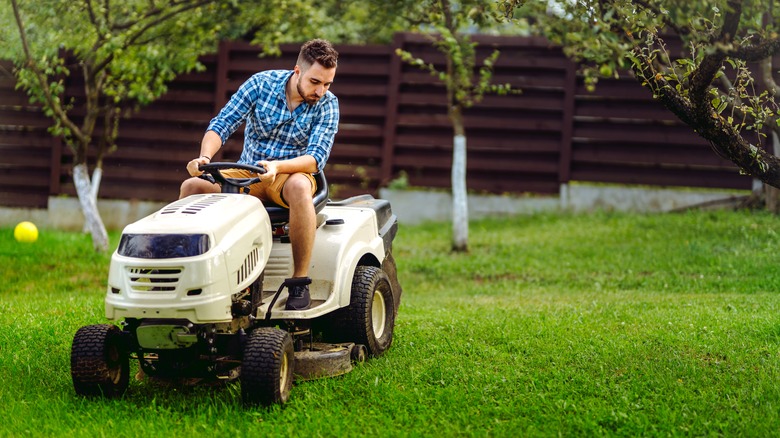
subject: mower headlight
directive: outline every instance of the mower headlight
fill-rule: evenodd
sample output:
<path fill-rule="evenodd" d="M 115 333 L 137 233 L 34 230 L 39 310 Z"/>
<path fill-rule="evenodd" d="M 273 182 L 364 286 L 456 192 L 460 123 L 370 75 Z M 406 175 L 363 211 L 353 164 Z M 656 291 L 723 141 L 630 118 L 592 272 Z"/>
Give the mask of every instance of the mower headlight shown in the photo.
<path fill-rule="evenodd" d="M 159 259 L 189 257 L 200 255 L 206 253 L 209 249 L 209 240 L 208 235 L 204 234 L 124 234 L 121 238 L 117 251 L 119 255 L 136 258 L 155 259 Z"/>

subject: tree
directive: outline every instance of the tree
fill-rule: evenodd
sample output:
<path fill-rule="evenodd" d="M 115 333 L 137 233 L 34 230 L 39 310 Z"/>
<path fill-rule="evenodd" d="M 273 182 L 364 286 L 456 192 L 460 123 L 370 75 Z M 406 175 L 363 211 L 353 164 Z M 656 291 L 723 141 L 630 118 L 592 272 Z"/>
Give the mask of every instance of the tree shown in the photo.
<path fill-rule="evenodd" d="M 772 76 L 771 59 L 780 49 L 777 24 L 777 0 L 700 0 L 695 2 L 676 0 L 593 0 L 533 2 L 506 0 L 499 3 L 509 19 L 530 21 L 552 41 L 561 44 L 568 55 L 587 64 L 584 70 L 589 86 L 595 86 L 599 77 L 616 76 L 620 68 L 629 68 L 638 80 L 667 108 L 709 142 L 714 152 L 738 165 L 741 171 L 775 187 L 780 187 L 780 158 L 767 150 L 768 132 L 777 135 L 780 122 L 776 97 L 779 90 Z M 665 43 L 670 37 L 680 38 L 686 51 L 672 54 Z"/>
<path fill-rule="evenodd" d="M 441 71 L 434 65 L 414 56 L 410 53 L 399 49 L 397 54 L 406 62 L 427 71 L 436 76 L 445 84 L 447 90 L 448 116 L 453 126 L 453 160 L 452 164 L 453 230 L 452 250 L 459 252 L 468 251 L 468 213 L 466 179 L 466 159 L 467 139 L 463 120 L 464 110 L 479 102 L 485 93 L 492 92 L 503 94 L 508 93 L 511 87 L 507 84 L 503 85 L 491 84 L 492 75 L 494 64 L 499 55 L 497 50 L 482 61 L 482 65 L 477 69 L 476 52 L 476 45 L 464 31 L 467 26 L 478 26 L 491 18 L 491 10 L 486 10 L 482 2 L 477 0 L 454 2 L 447 0 L 433 0 L 423 4 L 419 20 L 432 28 L 431 39 L 434 45 L 446 58 L 445 70 Z"/>

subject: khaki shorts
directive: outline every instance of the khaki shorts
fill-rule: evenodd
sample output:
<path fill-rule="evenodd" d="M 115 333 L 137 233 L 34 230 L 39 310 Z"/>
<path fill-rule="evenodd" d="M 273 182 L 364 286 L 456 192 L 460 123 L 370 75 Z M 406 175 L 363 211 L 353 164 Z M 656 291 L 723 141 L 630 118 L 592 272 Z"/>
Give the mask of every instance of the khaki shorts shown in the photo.
<path fill-rule="evenodd" d="M 283 187 L 287 180 L 292 174 L 278 174 L 272 183 L 265 181 L 248 186 L 250 190 L 249 194 L 258 198 L 262 201 L 269 201 L 288 209 L 289 205 L 284 200 L 282 194 Z M 253 178 L 257 176 L 256 174 L 247 170 L 239 169 L 221 170 L 222 175 L 227 178 Z M 312 190 L 312 196 L 316 191 L 316 183 L 313 176 L 307 173 L 300 173 L 310 179 Z"/>

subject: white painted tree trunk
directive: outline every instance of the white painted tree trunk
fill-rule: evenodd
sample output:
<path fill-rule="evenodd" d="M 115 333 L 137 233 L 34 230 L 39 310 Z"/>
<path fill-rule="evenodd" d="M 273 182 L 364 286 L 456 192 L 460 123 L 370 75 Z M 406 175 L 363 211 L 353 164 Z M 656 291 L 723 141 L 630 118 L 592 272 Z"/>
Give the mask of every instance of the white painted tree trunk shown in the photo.
<path fill-rule="evenodd" d="M 102 168 L 96 167 L 93 172 L 91 182 L 90 195 L 95 203 L 97 204 L 97 198 L 102 178 Z M 85 233 L 89 232 L 88 224 L 86 220 L 83 227 L 83 232 Z"/>
<path fill-rule="evenodd" d="M 73 179 L 82 211 L 86 222 L 87 228 L 92 236 L 93 246 L 96 251 L 104 252 L 108 250 L 108 239 L 107 232 L 100 216 L 95 199 L 92 195 L 92 189 L 86 164 L 78 164 L 73 166 Z"/>
<path fill-rule="evenodd" d="M 453 158 L 451 178 L 452 178 L 452 193 L 453 203 L 452 207 L 453 221 L 453 235 L 452 250 L 464 252 L 468 250 L 468 211 L 466 181 L 466 139 L 465 135 L 455 135 L 453 142 Z"/>

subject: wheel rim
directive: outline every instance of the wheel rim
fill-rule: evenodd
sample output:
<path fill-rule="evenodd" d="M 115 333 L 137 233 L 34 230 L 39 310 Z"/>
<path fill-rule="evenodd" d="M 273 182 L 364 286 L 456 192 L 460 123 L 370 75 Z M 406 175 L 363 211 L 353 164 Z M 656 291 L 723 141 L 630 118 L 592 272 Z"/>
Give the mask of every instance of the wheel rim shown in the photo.
<path fill-rule="evenodd" d="M 288 360 L 288 355 L 283 351 L 280 367 L 280 391 L 284 391 L 287 386 L 288 374 L 288 369 L 289 365 Z"/>
<path fill-rule="evenodd" d="M 120 355 L 118 350 L 115 346 L 111 346 L 108 351 L 107 366 L 108 375 L 110 380 L 113 384 L 119 384 L 122 374 L 121 364 L 120 359 Z"/>
<path fill-rule="evenodd" d="M 372 302 L 372 327 L 374 334 L 377 339 L 381 338 L 385 331 L 386 311 L 385 301 L 381 292 L 378 289 L 374 291 Z"/>

